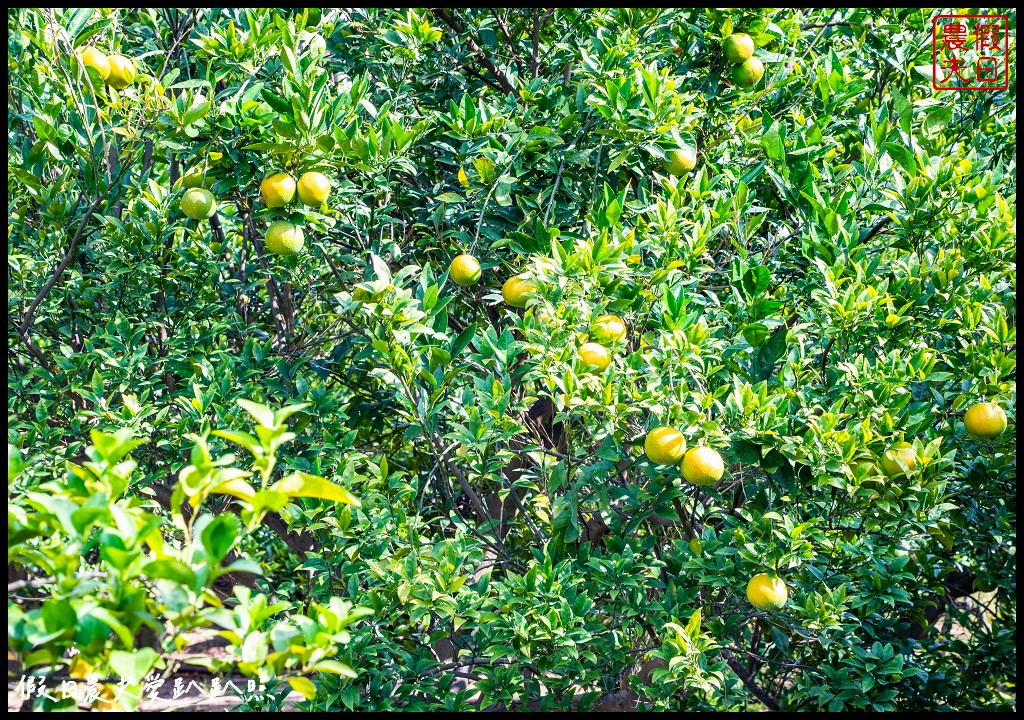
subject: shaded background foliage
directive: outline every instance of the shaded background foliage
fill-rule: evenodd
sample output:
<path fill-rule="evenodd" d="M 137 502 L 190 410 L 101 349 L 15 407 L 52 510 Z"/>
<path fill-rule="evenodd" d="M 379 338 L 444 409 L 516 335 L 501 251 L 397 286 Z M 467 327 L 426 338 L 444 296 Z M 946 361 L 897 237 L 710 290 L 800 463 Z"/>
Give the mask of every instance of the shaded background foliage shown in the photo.
<path fill-rule="evenodd" d="M 62 474 L 64 461 L 82 458 L 89 430 L 128 427 L 148 442 L 133 453 L 141 475 L 130 488 L 158 511 L 188 459 L 188 434 L 246 425 L 235 400 L 310 404 L 288 421 L 298 437 L 279 457 L 279 468 L 336 477 L 363 500 L 359 509 L 303 498 L 240 539 L 239 551 L 263 567 L 256 588 L 296 606 L 345 595 L 375 611 L 354 628 L 344 659 L 360 677 L 320 675 L 312 707 L 328 709 L 608 706 L 640 700 L 665 708 L 975 709 L 1015 707 L 1015 77 L 1006 92 L 936 93 L 931 88 L 931 11 L 554 10 L 216 10 L 61 11 L 9 10 L 8 436 L 27 459 L 8 500 Z M 666 423 L 721 452 L 730 471 L 715 488 L 697 488 L 642 456 L 645 430 Z M 259 202 L 259 181 L 272 172 L 318 169 L 333 179 L 325 207 L 269 210 Z M 607 374 L 584 373 L 574 349 L 596 315 L 621 314 L 631 331 Z M 87 43 L 136 58 L 141 78 L 122 93 L 90 85 L 70 51 Z M 766 77 L 750 91 L 733 87 L 719 43 L 734 28 L 753 35 Z M 961 411 L 978 400 L 997 400 L 1010 414 L 1010 429 L 993 442 L 966 436 Z M 901 439 L 915 445 L 918 472 L 883 483 L 856 467 Z M 197 224 L 178 212 L 182 178 L 198 172 L 220 202 L 215 218 Z M 783 611 L 757 612 L 743 597 L 748 578 L 779 571 L 791 593 Z M 261 235 L 278 218 L 304 224 L 307 249 L 295 259 L 266 254 Z M 538 282 L 537 299 L 523 312 L 500 303 L 501 281 L 523 271 Z M 484 264 L 483 282 L 466 290 L 446 280 L 447 264 L 462 251 Z M 663 172 L 664 153 L 683 143 L 697 147 L 698 167 L 680 179 Z"/>

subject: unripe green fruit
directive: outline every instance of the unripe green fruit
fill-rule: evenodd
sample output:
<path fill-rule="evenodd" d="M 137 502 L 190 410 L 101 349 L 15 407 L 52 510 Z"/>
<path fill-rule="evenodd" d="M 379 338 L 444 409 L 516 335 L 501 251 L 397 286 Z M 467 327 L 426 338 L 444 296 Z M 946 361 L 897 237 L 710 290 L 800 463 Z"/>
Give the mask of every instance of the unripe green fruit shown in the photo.
<path fill-rule="evenodd" d="M 696 154 L 693 148 L 687 147 L 683 147 L 667 151 L 664 164 L 665 170 L 670 174 L 674 176 L 680 176 L 688 173 L 696 166 Z"/>
<path fill-rule="evenodd" d="M 203 188 L 192 188 L 185 192 L 180 202 L 180 210 L 188 217 L 195 220 L 201 220 L 210 218 L 215 213 L 217 208 L 215 198 L 211 192 Z"/>
<path fill-rule="evenodd" d="M 602 345 L 607 345 L 624 340 L 627 334 L 627 329 L 623 321 L 619 316 L 605 314 L 597 317 L 592 325 L 590 329 L 590 334 L 593 340 Z"/>
<path fill-rule="evenodd" d="M 274 254 L 286 256 L 296 255 L 302 249 L 304 242 L 304 235 L 302 227 L 286 221 L 276 221 L 268 229 L 265 236 L 265 245 L 267 250 Z"/>
<path fill-rule="evenodd" d="M 645 454 L 654 463 L 662 465 L 673 465 L 679 462 L 684 456 L 686 449 L 685 437 L 675 428 L 668 426 L 660 426 L 651 430 L 645 438 L 644 445 Z"/>
<path fill-rule="evenodd" d="M 1007 417 L 1005 411 L 998 405 L 994 403 L 980 403 L 970 407 L 965 413 L 964 422 L 966 430 L 971 437 L 990 439 L 997 437 L 1005 431 L 1007 426 Z"/>
<path fill-rule="evenodd" d="M 525 308 L 527 304 L 529 295 L 535 291 L 536 287 L 532 280 L 515 277 L 510 277 L 504 284 L 502 288 L 502 295 L 505 302 L 511 306 L 519 308 Z"/>
<path fill-rule="evenodd" d="M 752 38 L 748 35 L 744 33 L 734 33 L 725 38 L 723 42 L 723 49 L 726 59 L 732 63 L 741 63 L 752 57 L 754 50 L 754 44 Z"/>
<path fill-rule="evenodd" d="M 214 182 L 214 178 L 206 175 L 202 172 L 198 170 L 193 170 L 183 177 L 180 184 L 187 189 L 203 187 L 207 189 L 212 189 Z"/>
<path fill-rule="evenodd" d="M 754 87 L 761 79 L 764 73 L 764 67 L 761 61 L 755 57 L 750 57 L 741 64 L 735 67 L 732 72 L 732 78 L 734 83 L 739 86 L 746 89 Z"/>
<path fill-rule="evenodd" d="M 748 601 L 756 608 L 765 611 L 773 611 L 781 609 L 786 603 L 788 599 L 788 588 L 780 578 L 771 576 L 765 573 L 756 574 L 748 583 L 747 594 Z"/>
<path fill-rule="evenodd" d="M 897 461 L 897 458 L 903 461 L 912 473 L 917 468 L 916 454 L 912 445 L 905 442 L 897 442 L 890 447 L 883 455 L 881 461 L 883 471 L 889 478 L 901 477 L 905 475 L 904 471 Z"/>
<path fill-rule="evenodd" d="M 478 282 L 481 276 L 481 268 L 479 263 L 473 255 L 465 254 L 461 254 L 454 259 L 451 264 L 449 274 L 450 278 L 457 284 L 464 287 L 468 287 L 473 285 Z"/>
<path fill-rule="evenodd" d="M 273 208 L 283 208 L 294 198 L 296 190 L 296 184 L 294 179 L 286 173 L 281 172 L 270 175 L 262 181 L 260 187 L 262 199 L 267 206 Z"/>
<path fill-rule="evenodd" d="M 596 343 L 588 342 L 578 348 L 578 354 L 583 363 L 590 372 L 602 372 L 611 364 L 611 355 L 607 348 Z"/>

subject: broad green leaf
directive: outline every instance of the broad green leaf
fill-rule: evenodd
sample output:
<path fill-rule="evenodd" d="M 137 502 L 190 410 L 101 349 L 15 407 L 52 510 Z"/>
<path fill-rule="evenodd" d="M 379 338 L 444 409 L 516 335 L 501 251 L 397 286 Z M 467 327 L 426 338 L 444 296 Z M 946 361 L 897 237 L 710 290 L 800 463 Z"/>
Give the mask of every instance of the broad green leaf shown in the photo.
<path fill-rule="evenodd" d="M 144 647 L 132 652 L 128 652 L 116 650 L 111 653 L 109 663 L 111 672 L 118 678 L 126 680 L 130 685 L 138 685 L 156 664 L 160 658 L 154 649 L 148 647 Z"/>
<path fill-rule="evenodd" d="M 264 427 L 269 428 L 274 427 L 274 414 L 268 407 L 245 399 L 238 399 L 236 403 L 251 415 Z"/>
<path fill-rule="evenodd" d="M 287 682 L 293 689 L 301 694 L 307 700 L 313 700 L 316 696 L 316 686 L 308 679 L 304 677 L 299 676 L 287 678 Z"/>
<path fill-rule="evenodd" d="M 295 472 L 272 485 L 270 491 L 286 494 L 291 497 L 308 497 L 324 499 L 356 506 L 360 506 L 360 501 L 351 493 L 339 485 L 333 483 L 322 477 L 301 472 Z"/>

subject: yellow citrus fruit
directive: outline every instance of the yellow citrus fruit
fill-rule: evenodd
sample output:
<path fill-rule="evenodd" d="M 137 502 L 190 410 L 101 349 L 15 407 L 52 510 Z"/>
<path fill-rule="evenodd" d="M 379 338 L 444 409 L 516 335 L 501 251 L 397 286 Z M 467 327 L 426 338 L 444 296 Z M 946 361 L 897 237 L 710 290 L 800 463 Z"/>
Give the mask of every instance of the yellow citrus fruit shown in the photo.
<path fill-rule="evenodd" d="M 192 188 L 185 192 L 180 202 L 180 209 L 186 216 L 192 219 L 199 220 L 206 219 L 212 216 L 216 211 L 216 202 L 212 193 L 204 188 Z"/>
<path fill-rule="evenodd" d="M 107 56 L 101 51 L 94 47 L 87 47 L 81 53 L 80 57 L 83 65 L 94 68 L 105 81 L 111 73 L 111 65 Z"/>
<path fill-rule="evenodd" d="M 532 280 L 515 277 L 510 277 L 504 284 L 502 288 L 502 295 L 505 302 L 513 307 L 522 308 L 526 306 L 528 300 L 528 296 L 535 291 L 536 287 Z"/>
<path fill-rule="evenodd" d="M 606 345 L 623 340 L 627 334 L 627 329 L 623 321 L 619 316 L 604 314 L 597 317 L 592 324 L 590 332 L 591 337 L 597 342 L 601 344 Z"/>
<path fill-rule="evenodd" d="M 764 73 L 764 67 L 761 61 L 755 57 L 750 57 L 741 64 L 736 66 L 733 70 L 732 75 L 733 82 L 737 85 L 744 88 L 751 88 L 759 82 Z"/>
<path fill-rule="evenodd" d="M 452 261 L 450 266 L 449 277 L 457 284 L 464 287 L 471 286 L 478 282 L 481 276 L 481 268 L 479 263 L 474 256 L 467 254 L 461 254 Z"/>
<path fill-rule="evenodd" d="M 288 256 L 297 254 L 302 249 L 304 242 L 303 228 L 286 221 L 276 221 L 270 225 L 265 236 L 265 244 L 268 251 L 275 254 Z"/>
<path fill-rule="evenodd" d="M 881 461 L 883 471 L 887 477 L 896 477 L 903 476 L 905 473 L 897 461 L 897 458 L 903 461 L 912 473 L 917 467 L 916 454 L 911 444 L 904 442 L 897 442 L 892 445 L 884 454 Z"/>
<path fill-rule="evenodd" d="M 747 33 L 733 33 L 724 39 L 723 44 L 723 49 L 726 59 L 732 63 L 742 63 L 752 56 L 754 51 L 754 44 L 752 39 Z"/>
<path fill-rule="evenodd" d="M 998 405 L 994 403 L 980 403 L 972 406 L 965 412 L 964 423 L 968 434 L 976 438 L 995 438 L 1004 432 L 1007 426 L 1007 417 L 1004 410 Z"/>
<path fill-rule="evenodd" d="M 710 447 L 698 446 L 689 450 L 684 457 L 681 466 L 682 477 L 689 482 L 696 485 L 711 485 L 720 480 L 724 473 L 724 463 L 719 453 Z"/>
<path fill-rule="evenodd" d="M 288 173 L 279 172 L 266 177 L 261 183 L 260 188 L 263 201 L 269 208 L 278 208 L 285 207 L 294 198 L 296 190 L 296 182 Z"/>
<path fill-rule="evenodd" d="M 106 78 L 107 84 L 117 89 L 121 89 L 133 83 L 136 75 L 135 65 L 132 60 L 120 55 L 111 55 L 108 59 L 110 68 L 108 77 Z"/>
<path fill-rule="evenodd" d="M 297 189 L 299 200 L 304 204 L 311 207 L 320 207 L 326 200 L 329 195 L 331 187 L 330 182 L 326 175 L 315 171 L 302 174 L 297 185 Z"/>
<path fill-rule="evenodd" d="M 595 372 L 603 372 L 610 364 L 611 360 L 611 356 L 607 348 L 597 343 L 589 342 L 580 346 L 578 350 L 579 356 L 585 365 L 590 366 Z"/>
<path fill-rule="evenodd" d="M 751 578 L 748 583 L 746 592 L 748 600 L 754 607 L 760 610 L 779 610 L 785 605 L 788 599 L 788 588 L 780 578 L 770 576 L 765 573 L 760 573 Z"/>
<path fill-rule="evenodd" d="M 674 465 L 682 459 L 686 450 L 686 442 L 684 436 L 677 430 L 668 426 L 660 426 L 650 431 L 645 438 L 644 445 L 645 453 L 652 462 L 662 465 Z"/>
<path fill-rule="evenodd" d="M 666 158 L 664 164 L 664 168 L 670 175 L 679 176 L 689 173 L 696 166 L 696 154 L 693 148 L 687 147 L 672 149 L 666 153 Z"/>

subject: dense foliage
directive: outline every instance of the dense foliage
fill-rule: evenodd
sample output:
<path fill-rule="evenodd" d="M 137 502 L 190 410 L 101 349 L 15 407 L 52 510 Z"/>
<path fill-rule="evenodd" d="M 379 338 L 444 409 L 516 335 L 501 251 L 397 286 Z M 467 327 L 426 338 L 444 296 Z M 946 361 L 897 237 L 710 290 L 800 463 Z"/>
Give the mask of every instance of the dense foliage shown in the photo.
<path fill-rule="evenodd" d="M 154 673 L 171 677 L 185 633 L 211 626 L 228 639 L 231 668 L 277 687 L 299 689 L 316 709 L 651 707 L 685 709 L 1012 709 L 1015 705 L 1015 188 L 1015 76 L 1005 92 L 937 92 L 931 85 L 931 10 L 379 10 L 10 10 L 9 15 L 8 203 L 9 653 L 28 674 L 141 682 Z M 646 432 L 664 424 L 722 455 L 727 472 L 718 483 L 696 486 L 644 454 Z M 267 207 L 259 187 L 266 176 L 314 171 L 330 179 L 327 202 Z M 722 40 L 735 31 L 750 34 L 765 75 L 751 85 L 723 54 Z M 981 401 L 999 404 L 1010 427 L 992 440 L 965 433 L 964 410 Z M 86 46 L 132 59 L 137 75 L 121 87 L 78 59 Z M 789 600 L 776 611 L 748 603 L 747 582 L 762 572 L 784 581 Z M 465 252 L 483 265 L 477 284 L 453 283 L 448 263 Z M 297 255 L 276 233 L 264 243 L 268 227 L 281 220 L 303 228 Z M 624 319 L 626 338 L 601 339 L 593 324 L 603 314 Z M 502 299 L 501 286 L 513 275 L 528 281 L 522 310 Z M 612 362 L 599 373 L 577 351 L 596 337 Z M 181 204 L 185 191 L 206 187 L 216 205 Z"/>

